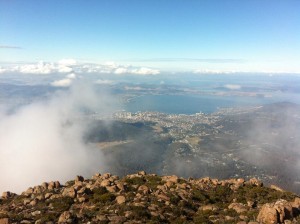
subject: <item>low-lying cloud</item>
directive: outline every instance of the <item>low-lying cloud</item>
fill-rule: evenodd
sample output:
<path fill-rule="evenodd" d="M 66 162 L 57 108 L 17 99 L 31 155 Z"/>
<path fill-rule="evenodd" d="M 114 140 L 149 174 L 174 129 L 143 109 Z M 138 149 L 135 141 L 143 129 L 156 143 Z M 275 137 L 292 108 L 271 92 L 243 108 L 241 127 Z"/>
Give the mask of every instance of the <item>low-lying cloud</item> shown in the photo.
<path fill-rule="evenodd" d="M 139 67 L 128 65 L 120 65 L 113 62 L 103 63 L 105 64 L 99 64 L 79 63 L 74 59 L 63 59 L 57 62 L 45 62 L 41 61 L 37 63 L 24 64 L 20 65 L 3 67 L 0 69 L 0 73 L 7 73 L 12 72 L 26 74 L 35 74 L 39 75 L 56 74 L 61 74 L 61 73 L 65 74 L 73 72 L 78 73 L 89 73 L 112 74 L 118 74 L 118 75 L 122 74 L 145 75 L 155 75 L 160 74 L 160 70 L 146 67 Z"/>
<path fill-rule="evenodd" d="M 63 79 L 55 81 L 52 82 L 51 85 L 57 87 L 69 87 L 72 83 L 72 79 L 66 78 L 64 79 Z"/>
<path fill-rule="evenodd" d="M 126 74 L 143 75 L 156 75 L 160 74 L 160 71 L 156 69 L 152 69 L 145 67 L 136 68 L 128 67 L 118 67 L 120 68 L 116 68 L 114 71 L 115 74 Z"/>
<path fill-rule="evenodd" d="M 70 73 L 72 74 L 67 75 L 64 79 L 58 80 L 52 82 L 51 85 L 55 87 L 67 87 L 71 86 L 71 85 L 77 77 L 75 73 Z"/>
<path fill-rule="evenodd" d="M 88 128 L 87 121 L 83 122 L 82 115 L 82 111 L 99 111 L 107 113 L 111 111 L 113 103 L 113 99 L 106 94 L 97 95 L 89 85 L 74 83 L 68 91 L 56 92 L 52 97 L 45 101 L 33 103 L 20 108 L 12 114 L 8 114 L 6 109 L 2 108 L 0 112 L 0 192 L 10 190 L 8 191 L 20 192 L 30 186 L 36 185 L 46 181 L 56 180 L 65 181 L 79 174 L 84 175 L 92 175 L 94 172 L 99 171 L 105 166 L 103 156 L 99 150 L 92 145 L 85 142 L 83 138 Z"/>

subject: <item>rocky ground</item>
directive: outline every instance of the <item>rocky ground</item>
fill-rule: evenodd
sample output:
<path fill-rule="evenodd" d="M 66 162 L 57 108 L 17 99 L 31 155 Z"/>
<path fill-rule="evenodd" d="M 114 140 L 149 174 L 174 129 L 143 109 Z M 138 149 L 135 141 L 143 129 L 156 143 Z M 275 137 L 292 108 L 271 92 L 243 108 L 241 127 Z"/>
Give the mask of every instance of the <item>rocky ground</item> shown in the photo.
<path fill-rule="evenodd" d="M 139 223 L 237 223 L 241 224 L 270 223 L 300 223 L 300 199 L 294 193 L 286 192 L 275 186 L 264 187 L 262 183 L 256 179 L 245 180 L 239 179 L 220 180 L 207 178 L 197 179 L 183 179 L 176 176 L 159 176 L 152 174 L 147 174 L 143 171 L 136 174 L 128 175 L 122 178 L 108 174 L 96 174 L 90 179 L 85 179 L 78 175 L 75 180 L 69 181 L 63 185 L 57 181 L 46 183 L 30 188 L 19 195 L 9 192 L 4 192 L 0 201 L 0 224 L 17 223 Z"/>

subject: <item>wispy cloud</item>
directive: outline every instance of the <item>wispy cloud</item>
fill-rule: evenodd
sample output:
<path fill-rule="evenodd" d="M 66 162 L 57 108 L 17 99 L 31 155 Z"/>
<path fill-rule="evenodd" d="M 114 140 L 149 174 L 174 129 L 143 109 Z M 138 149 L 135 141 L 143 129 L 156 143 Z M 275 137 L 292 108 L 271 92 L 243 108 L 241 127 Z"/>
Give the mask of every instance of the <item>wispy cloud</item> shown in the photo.
<path fill-rule="evenodd" d="M 0 49 L 23 49 L 23 48 L 19 46 L 7 45 L 0 45 Z"/>

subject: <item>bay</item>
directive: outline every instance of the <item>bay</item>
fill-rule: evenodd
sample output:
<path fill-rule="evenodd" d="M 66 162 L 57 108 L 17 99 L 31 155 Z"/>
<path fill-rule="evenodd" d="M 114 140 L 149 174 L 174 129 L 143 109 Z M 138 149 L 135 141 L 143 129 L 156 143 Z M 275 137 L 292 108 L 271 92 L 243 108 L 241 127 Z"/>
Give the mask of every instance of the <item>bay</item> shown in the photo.
<path fill-rule="evenodd" d="M 125 106 L 125 110 L 129 112 L 138 112 L 153 111 L 165 113 L 180 114 L 192 114 L 201 112 L 206 113 L 212 113 L 216 111 L 221 108 L 234 107 L 253 106 L 266 104 L 285 101 L 289 101 L 284 97 L 257 97 L 235 96 L 229 96 L 207 95 L 144 95 L 132 99 L 127 102 Z"/>

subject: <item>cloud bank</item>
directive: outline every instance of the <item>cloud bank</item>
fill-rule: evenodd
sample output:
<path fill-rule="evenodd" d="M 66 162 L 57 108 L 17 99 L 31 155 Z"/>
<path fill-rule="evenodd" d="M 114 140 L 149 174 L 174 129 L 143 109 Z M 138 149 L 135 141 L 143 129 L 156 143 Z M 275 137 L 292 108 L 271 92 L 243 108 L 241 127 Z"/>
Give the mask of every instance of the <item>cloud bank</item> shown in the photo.
<path fill-rule="evenodd" d="M 83 137 L 88 128 L 88 124 L 81 121 L 82 111 L 99 111 L 108 113 L 112 109 L 113 101 L 108 94 L 96 95 L 89 85 L 85 85 L 78 83 L 74 83 L 68 91 L 58 92 L 46 101 L 33 103 L 22 107 L 12 114 L 7 114 L 3 107 L 0 113 L 0 192 L 11 190 L 9 191 L 19 192 L 30 186 L 36 185 L 45 181 L 56 180 L 65 181 L 79 174 L 84 175 L 92 175 L 94 172 L 99 171 L 105 166 L 103 156 L 100 151 L 93 146 L 84 142 Z"/>
<path fill-rule="evenodd" d="M 103 64 L 79 63 L 74 59 L 63 59 L 56 62 L 45 62 L 41 61 L 37 63 L 25 64 L 14 66 L 8 66 L 0 68 L 0 73 L 5 73 L 12 72 L 26 74 L 38 74 L 42 75 L 55 73 L 56 74 L 61 74 L 61 73 L 65 74 L 73 72 L 78 73 L 91 73 L 112 74 L 116 74 L 120 75 L 124 74 L 143 75 L 155 75 L 160 74 L 160 70 L 146 67 L 137 67 L 129 65 L 120 65 L 113 62 L 108 62 Z"/>

